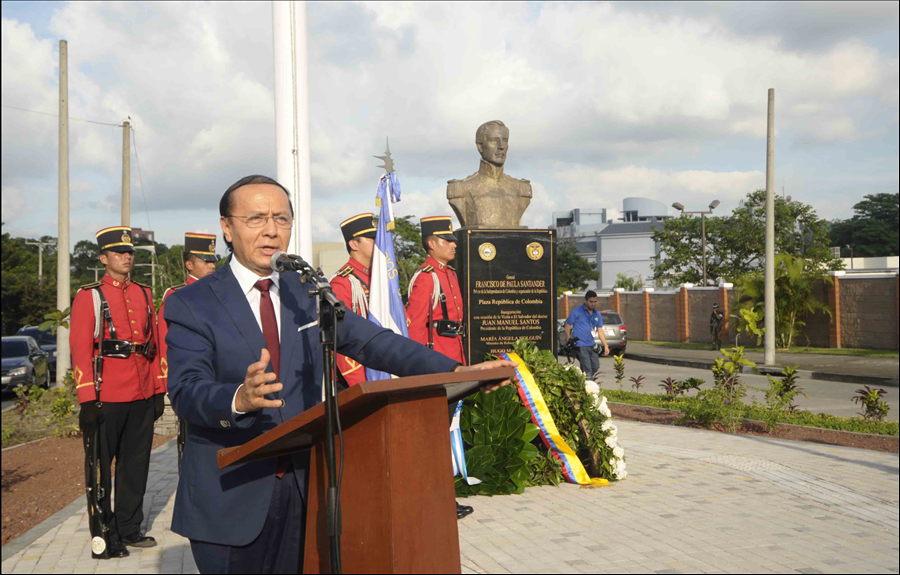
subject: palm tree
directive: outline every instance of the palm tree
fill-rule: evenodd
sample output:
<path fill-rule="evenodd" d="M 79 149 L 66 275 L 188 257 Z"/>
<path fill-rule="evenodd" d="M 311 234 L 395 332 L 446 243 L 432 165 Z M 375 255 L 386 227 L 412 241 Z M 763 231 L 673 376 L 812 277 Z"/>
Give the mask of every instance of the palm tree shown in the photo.
<path fill-rule="evenodd" d="M 802 328 L 806 326 L 805 318 L 820 312 L 832 317 L 832 311 L 827 304 L 813 295 L 813 289 L 816 282 L 820 280 L 830 284 L 833 280 L 826 273 L 809 265 L 805 259 L 788 255 L 777 255 L 775 265 L 775 297 L 776 343 L 782 349 L 788 349 L 797 338 L 803 335 Z M 763 309 L 764 305 L 765 279 L 762 271 L 756 271 L 745 275 L 737 281 L 741 301 L 751 308 Z"/>

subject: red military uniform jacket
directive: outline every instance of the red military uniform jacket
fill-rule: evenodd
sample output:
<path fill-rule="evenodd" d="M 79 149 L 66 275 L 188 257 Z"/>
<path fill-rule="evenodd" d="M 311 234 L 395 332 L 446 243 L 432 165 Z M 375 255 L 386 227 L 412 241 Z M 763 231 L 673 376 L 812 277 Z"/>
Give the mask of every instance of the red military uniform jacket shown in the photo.
<path fill-rule="evenodd" d="M 164 312 L 165 300 L 170 294 L 183 287 L 200 280 L 189 274 L 187 280 L 183 283 L 168 288 L 164 294 L 157 316 L 157 327 L 159 336 L 158 343 L 158 350 L 160 369 L 161 388 L 163 392 L 167 392 L 167 375 L 168 371 L 167 352 L 167 346 L 165 339 L 167 332 L 167 324 L 164 318 Z"/>
<path fill-rule="evenodd" d="M 368 307 L 369 287 L 371 280 L 371 270 L 351 257 L 346 265 L 341 268 L 330 282 L 336 297 L 345 303 L 350 310 L 364 318 L 368 317 Z M 348 384 L 353 385 L 366 381 L 365 367 L 351 358 L 337 353 L 336 366 Z M 361 282 L 365 297 L 364 306 L 354 306 L 352 292 L 351 275 L 355 276 Z"/>
<path fill-rule="evenodd" d="M 149 288 L 128 280 L 121 282 L 106 275 L 101 281 L 83 286 L 76 295 L 72 308 L 70 326 L 70 346 L 72 355 L 73 369 L 79 403 L 96 400 L 93 358 L 98 352 L 93 345 L 100 340 L 94 337 L 95 325 L 95 315 L 92 291 L 98 285 L 110 307 L 111 318 L 119 339 L 142 343 L 146 341 L 146 334 L 151 334 L 154 341 L 159 342 L 153 307 L 153 300 Z M 151 363 L 143 355 L 133 354 L 127 359 L 104 357 L 100 398 L 102 402 L 129 402 L 149 398 L 164 391 L 158 355 Z M 112 338 L 104 321 L 104 339 Z M 147 295 L 146 301 L 141 291 Z M 149 315 L 147 306 L 149 300 Z"/>
<path fill-rule="evenodd" d="M 409 334 L 410 338 L 424 345 L 428 344 L 428 308 L 432 306 L 432 320 L 446 319 L 459 322 L 463 322 L 463 300 L 456 272 L 451 266 L 442 264 L 429 256 L 424 263 L 412 287 L 407 308 L 407 315 L 410 321 Z M 439 352 L 465 365 L 462 337 L 451 338 L 437 335 L 435 331 L 433 334 L 434 350 Z M 433 298 L 434 286 L 432 271 L 437 275 L 442 290 L 446 298 L 448 317 L 444 318 L 443 310 L 440 303 L 434 304 Z"/>

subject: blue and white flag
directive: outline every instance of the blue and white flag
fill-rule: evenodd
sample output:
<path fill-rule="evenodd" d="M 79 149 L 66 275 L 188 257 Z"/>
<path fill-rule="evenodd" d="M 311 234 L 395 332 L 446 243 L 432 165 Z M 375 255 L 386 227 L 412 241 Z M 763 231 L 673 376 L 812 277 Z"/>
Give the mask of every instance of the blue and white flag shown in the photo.
<path fill-rule="evenodd" d="M 392 239 L 394 224 L 392 204 L 400 201 L 401 192 L 399 182 L 394 171 L 381 176 L 375 203 L 380 207 L 371 272 L 371 281 L 368 312 L 369 320 L 398 334 L 408 337 L 405 309 L 401 297 L 398 271 Z M 389 379 L 391 374 L 366 368 L 366 380 L 371 381 L 385 379 Z"/>
<path fill-rule="evenodd" d="M 480 484 L 481 480 L 467 475 L 464 451 L 464 447 L 460 427 L 460 416 L 463 404 L 461 399 L 456 406 L 450 428 L 453 470 L 454 476 L 462 476 L 463 480 L 470 486 Z"/>

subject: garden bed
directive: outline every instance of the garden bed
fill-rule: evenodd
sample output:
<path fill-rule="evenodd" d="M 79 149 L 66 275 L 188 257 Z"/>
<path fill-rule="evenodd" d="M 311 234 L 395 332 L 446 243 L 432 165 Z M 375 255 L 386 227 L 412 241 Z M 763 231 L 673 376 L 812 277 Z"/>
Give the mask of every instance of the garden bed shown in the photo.
<path fill-rule="evenodd" d="M 23 534 L 69 504 L 78 497 L 84 498 L 84 453 L 82 437 L 50 437 L 4 451 L 2 455 L 2 526 L 0 533 L 3 545 Z M 153 450 L 174 437 L 154 435 Z"/>
<path fill-rule="evenodd" d="M 900 453 L 900 437 L 868 434 L 779 423 L 773 431 L 767 431 L 764 422 L 745 419 L 742 427 L 738 430 L 739 434 L 762 436 L 776 438 L 874 450 L 892 453 Z M 660 408 L 609 402 L 614 416 L 622 419 L 647 423 L 678 425 L 701 429 L 706 429 L 699 425 L 678 423 L 684 417 L 681 412 Z M 724 427 L 714 426 L 712 430 L 724 432 Z"/>

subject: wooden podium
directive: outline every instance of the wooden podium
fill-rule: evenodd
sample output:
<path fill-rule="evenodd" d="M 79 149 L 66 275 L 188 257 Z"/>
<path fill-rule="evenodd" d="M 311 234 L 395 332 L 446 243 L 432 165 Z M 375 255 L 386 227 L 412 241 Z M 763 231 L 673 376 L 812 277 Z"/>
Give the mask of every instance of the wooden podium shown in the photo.
<path fill-rule="evenodd" d="M 514 374 L 512 367 L 476 371 L 436 374 L 361 383 L 337 394 L 344 443 L 344 460 L 341 496 L 342 524 L 341 546 L 343 571 L 347 573 L 461 573 L 449 431 L 448 404 L 476 392 L 481 382 L 509 380 Z M 219 467 L 287 454 L 312 446 L 307 510 L 304 573 L 328 573 L 330 568 L 326 515 L 327 472 L 324 459 L 325 419 L 324 404 L 319 404 L 241 446 L 223 449 L 217 453 Z M 337 461 L 340 470 L 340 442 L 335 445 Z"/>

